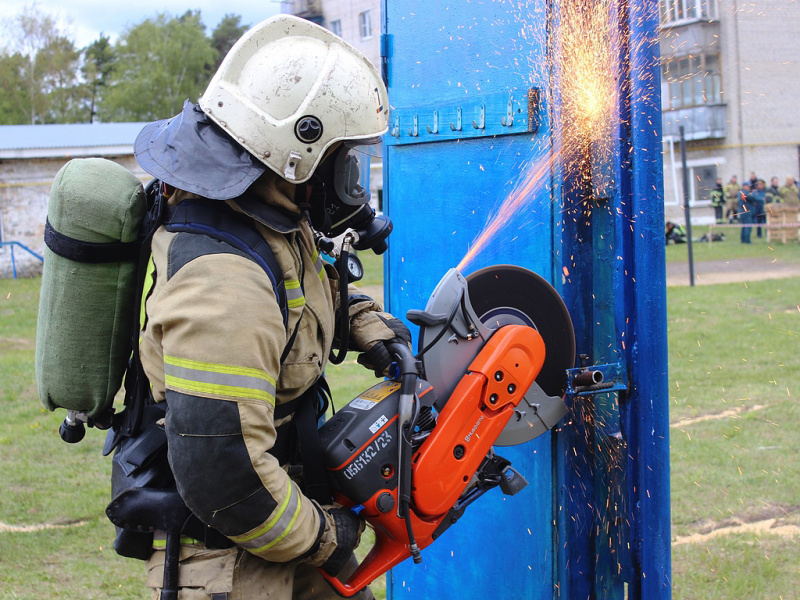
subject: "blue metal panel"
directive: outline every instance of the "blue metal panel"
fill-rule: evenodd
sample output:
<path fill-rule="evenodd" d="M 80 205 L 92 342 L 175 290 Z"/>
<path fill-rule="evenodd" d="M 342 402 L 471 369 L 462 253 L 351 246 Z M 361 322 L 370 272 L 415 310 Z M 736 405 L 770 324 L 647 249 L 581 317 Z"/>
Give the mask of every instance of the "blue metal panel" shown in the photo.
<path fill-rule="evenodd" d="M 497 234 L 463 272 L 503 262 L 525 266 L 544 276 L 561 290 L 574 321 L 579 353 L 586 353 L 591 364 L 613 363 L 625 384 L 603 394 L 567 397 L 572 413 L 558 433 L 516 448 L 500 450 L 532 483 L 516 498 L 490 494 L 468 509 L 464 519 L 423 553 L 422 566 L 407 562 L 393 570 L 388 587 L 389 598 L 425 597 L 610 598 L 664 599 L 670 597 L 668 442 L 665 283 L 657 45 L 658 8 L 653 0 L 631 0 L 619 4 L 619 120 L 612 157 L 601 165 L 612 179 L 603 194 L 576 192 L 578 177 L 549 164 L 555 142 L 550 119 L 561 109 L 543 102 L 531 111 L 528 90 L 539 90 L 539 97 L 558 100 L 559 89 L 552 89 L 545 44 L 553 5 L 546 1 L 527 3 L 528 18 L 538 21 L 542 36 L 520 36 L 519 14 L 509 3 L 473 2 L 452 7 L 442 3 L 386 1 L 384 48 L 392 112 L 385 162 L 385 206 L 395 225 L 386 262 L 388 308 L 397 315 L 422 306 L 445 270 L 458 264 L 496 209 L 535 164 L 543 165 L 542 185 L 528 193 L 511 224 Z"/>
<path fill-rule="evenodd" d="M 386 295 L 389 311 L 401 316 L 410 308 L 423 308 L 435 285 L 449 268 L 457 266 L 486 224 L 532 163 L 548 163 L 550 147 L 545 111 L 529 97 L 529 89 L 543 89 L 547 83 L 543 71 L 533 73 L 516 65 L 519 30 L 512 14 L 498 13 L 499 4 L 472 4 L 469 11 L 430 2 L 386 2 L 389 95 L 392 104 L 391 135 L 386 136 L 384 206 L 395 224 L 386 261 Z M 498 449 L 530 483 L 518 496 L 506 498 L 497 489 L 474 503 L 459 522 L 422 553 L 423 561 L 419 566 L 407 561 L 393 570 L 387 585 L 389 598 L 518 598 L 542 600 L 553 597 L 553 472 L 550 434 L 519 447 Z M 549 185 L 529 194 L 522 210 L 510 224 L 494 236 L 477 258 L 462 269 L 464 275 L 489 264 L 510 263 L 526 267 L 553 281 L 553 203 Z M 544 48 L 523 40 L 529 57 L 544 56 Z"/>
<path fill-rule="evenodd" d="M 661 143 L 660 97 L 657 84 L 659 80 L 658 9 L 653 1 L 636 0 L 629 3 L 630 17 L 630 42 L 631 81 L 630 120 L 631 124 L 630 211 L 629 291 L 626 311 L 630 316 L 628 344 L 625 350 L 633 374 L 629 399 L 623 418 L 625 425 L 633 434 L 628 446 L 636 451 L 631 455 L 629 492 L 638 572 L 632 588 L 639 598 L 667 599 L 671 597 L 671 555 L 669 484 L 669 436 L 667 358 L 666 288 Z"/>

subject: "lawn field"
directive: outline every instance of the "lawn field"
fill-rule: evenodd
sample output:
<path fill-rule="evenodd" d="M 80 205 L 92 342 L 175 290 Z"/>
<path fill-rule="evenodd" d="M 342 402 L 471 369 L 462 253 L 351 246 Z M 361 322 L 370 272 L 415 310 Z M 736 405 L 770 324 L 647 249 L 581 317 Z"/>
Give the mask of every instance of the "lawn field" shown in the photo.
<path fill-rule="evenodd" d="M 796 458 L 797 430 L 800 425 L 800 351 L 800 277 L 747 283 L 668 288 L 668 314 L 673 560 L 673 597 L 677 599 L 800 599 L 800 461 Z M 37 398 L 33 366 L 39 279 L 0 280 L 0 400 L 3 412 L 0 429 L 0 599 L 145 599 L 143 566 L 137 561 L 118 557 L 112 548 L 113 528 L 103 514 L 108 498 L 110 461 L 100 455 L 104 434 L 90 429 L 83 443 L 66 446 L 56 433 L 64 414 L 44 411 Z M 339 405 L 374 383 L 372 375 L 355 363 L 354 357 L 328 374 Z M 753 251 L 784 260 L 800 260 L 798 246 L 773 249 L 753 243 Z M 702 260 L 727 260 L 724 250 L 738 254 L 739 247 L 727 241 L 713 246 Z M 669 247 L 667 260 L 686 260 L 683 247 Z M 368 274 L 381 270 L 380 260 L 366 256 Z M 373 276 L 365 285 L 380 285 L 380 277 Z M 378 598 L 386 596 L 380 584 L 374 586 Z"/>

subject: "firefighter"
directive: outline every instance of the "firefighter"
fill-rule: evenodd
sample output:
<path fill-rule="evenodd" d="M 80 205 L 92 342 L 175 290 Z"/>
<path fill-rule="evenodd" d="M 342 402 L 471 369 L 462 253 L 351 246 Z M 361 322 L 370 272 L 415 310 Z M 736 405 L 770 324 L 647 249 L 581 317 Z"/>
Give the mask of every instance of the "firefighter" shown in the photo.
<path fill-rule="evenodd" d="M 739 193 L 742 187 L 737 183 L 737 178 L 734 174 L 730 179 L 730 182 L 724 186 L 724 196 L 727 203 L 727 207 L 725 216 L 730 224 L 737 221 L 739 197 Z"/>
<path fill-rule="evenodd" d="M 715 186 L 710 192 L 710 197 L 711 205 L 714 209 L 715 215 L 715 222 L 719 224 L 723 223 L 723 216 L 725 205 L 724 189 L 722 183 L 722 178 L 717 178 Z"/>
<path fill-rule="evenodd" d="M 387 129 L 388 99 L 379 73 L 357 50 L 323 28 L 296 17 L 281 14 L 249 30 L 231 49 L 197 105 L 187 103 L 180 115 L 147 125 L 136 140 L 135 154 L 142 167 L 160 181 L 170 208 L 198 198 L 227 203 L 238 219 L 250 223 L 273 251 L 288 298 L 288 317 L 285 322 L 275 288 L 263 267 L 231 245 L 199 234 L 171 232 L 161 227 L 153 237 L 151 262 L 140 353 L 155 402 L 165 402 L 168 456 L 179 494 L 195 516 L 230 542 L 210 546 L 197 539 L 182 540 L 179 598 L 338 598 L 319 572 L 346 576 L 354 567 L 354 554 L 364 523 L 354 513 L 331 503 L 329 494 L 315 500 L 307 491 L 309 472 L 300 467 L 304 433 L 297 423 L 302 401 L 314 404 L 315 426 L 320 405 L 318 388 L 335 340 L 338 281 L 334 270 L 321 257 L 311 215 L 331 214 L 326 201 L 358 206 L 368 195 L 359 182 L 354 143 L 376 143 Z M 345 292 L 342 309 L 349 311 L 350 347 L 362 353 L 358 361 L 378 373 L 386 372 L 391 362 L 386 342 L 411 342 L 408 329 L 373 300 L 352 290 Z M 156 550 L 148 561 L 148 585 L 159 598 L 165 559 L 156 535 Z M 357 597 L 372 598 L 367 588 Z"/>

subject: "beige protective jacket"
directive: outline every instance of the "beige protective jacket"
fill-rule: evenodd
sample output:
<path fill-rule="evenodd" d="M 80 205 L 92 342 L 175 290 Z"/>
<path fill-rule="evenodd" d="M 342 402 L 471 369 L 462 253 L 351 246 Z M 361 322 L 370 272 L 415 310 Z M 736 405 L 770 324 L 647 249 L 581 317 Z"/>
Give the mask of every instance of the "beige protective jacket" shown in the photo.
<path fill-rule="evenodd" d="M 286 286 L 289 309 L 288 330 L 284 325 L 277 299 L 265 271 L 247 255 L 207 236 L 190 233 L 170 233 L 162 227 L 153 236 L 151 270 L 154 282 L 145 300 L 146 321 L 141 338 L 141 359 L 156 401 L 168 401 L 166 425 L 170 463 L 180 492 L 190 509 L 204 521 L 256 556 L 278 563 L 300 559 L 312 565 L 321 565 L 335 549 L 335 532 L 329 515 L 307 497 L 270 452 L 292 416 L 276 420 L 275 411 L 310 387 L 324 371 L 333 340 L 336 290 L 335 272 L 319 256 L 311 229 L 292 201 L 294 186 L 269 173 L 251 187 L 265 203 L 299 219 L 275 225 L 261 215 L 256 218 L 256 228 L 272 248 Z M 351 304 L 351 340 L 362 351 L 381 339 L 395 337 L 378 317 L 381 306 L 369 299 Z M 172 205 L 191 196 L 178 190 L 169 200 Z M 283 365 L 280 358 L 295 329 L 295 338 Z"/>

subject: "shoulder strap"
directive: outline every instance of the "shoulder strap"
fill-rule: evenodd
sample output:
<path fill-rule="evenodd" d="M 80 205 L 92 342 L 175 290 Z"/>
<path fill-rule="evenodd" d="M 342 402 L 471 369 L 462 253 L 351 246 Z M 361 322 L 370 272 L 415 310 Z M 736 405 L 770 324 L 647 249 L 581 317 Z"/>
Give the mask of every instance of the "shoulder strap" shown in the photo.
<path fill-rule="evenodd" d="M 285 286 L 280 267 L 270 246 L 252 225 L 249 218 L 240 216 L 227 204 L 217 200 L 191 199 L 183 202 L 174 208 L 170 208 L 165 227 L 169 232 L 186 232 L 203 234 L 226 243 L 246 253 L 265 271 L 274 289 L 282 315 L 284 327 L 288 327 L 288 305 Z"/>
<path fill-rule="evenodd" d="M 125 410 L 114 415 L 113 425 L 106 439 L 102 455 L 108 455 L 118 446 L 122 438 L 133 436 L 139 432 L 145 407 L 152 403 L 148 379 L 145 374 L 139 357 L 140 311 L 145 277 L 150 256 L 152 237 L 162 221 L 166 202 L 160 191 L 160 181 L 153 180 L 145 187 L 145 196 L 147 204 L 147 212 L 139 232 L 137 247 L 138 256 L 137 269 L 137 282 L 131 317 L 133 321 L 130 342 L 130 357 L 124 378 L 125 399 L 124 400 Z"/>

